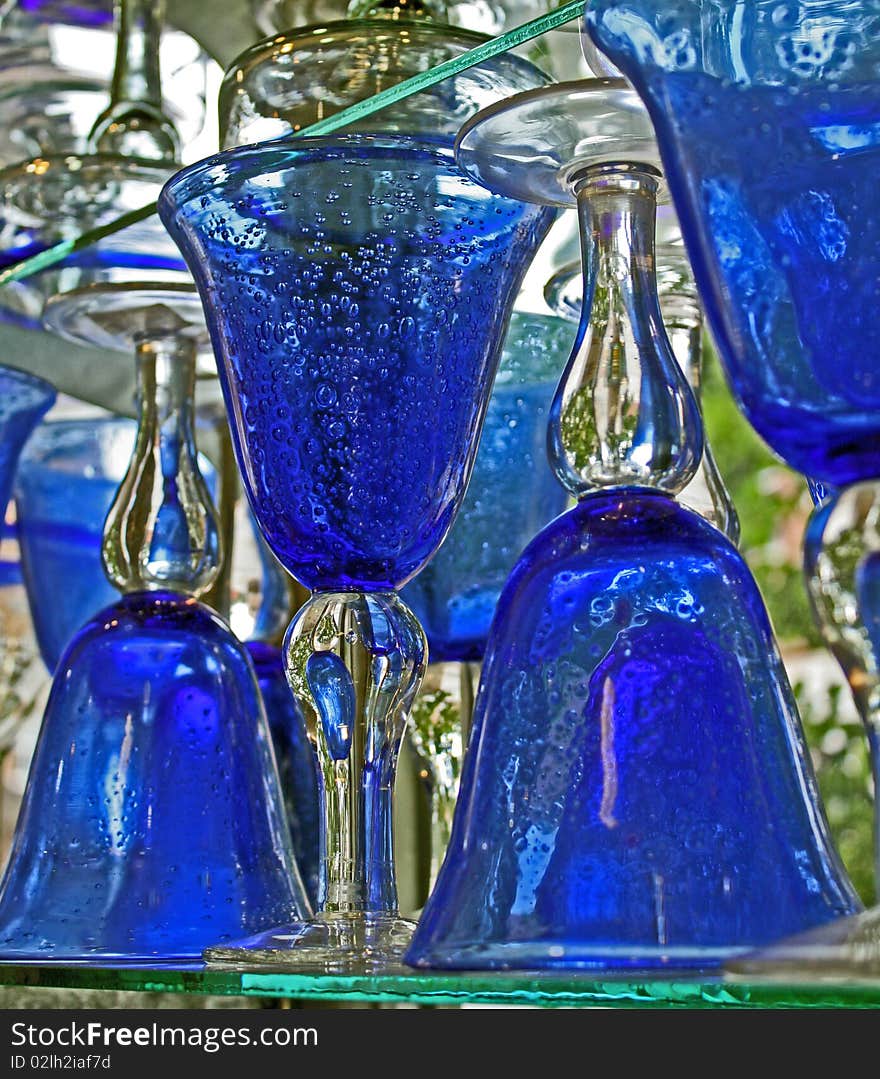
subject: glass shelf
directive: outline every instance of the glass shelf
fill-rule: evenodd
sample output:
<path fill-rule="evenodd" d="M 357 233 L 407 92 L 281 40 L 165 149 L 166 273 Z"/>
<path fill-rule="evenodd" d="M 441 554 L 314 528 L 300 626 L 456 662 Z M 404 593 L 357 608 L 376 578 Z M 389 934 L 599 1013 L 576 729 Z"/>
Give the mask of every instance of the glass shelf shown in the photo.
<path fill-rule="evenodd" d="M 524 1005 L 534 1007 L 726 1008 L 880 1008 L 880 980 L 857 982 L 800 982 L 790 975 L 784 981 L 701 977 L 659 980 L 654 976 L 599 977 L 591 975 L 557 975 L 521 973 L 457 974 L 402 972 L 398 974 L 348 976 L 207 970 L 198 966 L 143 968 L 0 964 L 0 985 L 10 986 L 180 993 L 297 999 L 306 1002 L 364 1002 L 427 1005 Z"/>

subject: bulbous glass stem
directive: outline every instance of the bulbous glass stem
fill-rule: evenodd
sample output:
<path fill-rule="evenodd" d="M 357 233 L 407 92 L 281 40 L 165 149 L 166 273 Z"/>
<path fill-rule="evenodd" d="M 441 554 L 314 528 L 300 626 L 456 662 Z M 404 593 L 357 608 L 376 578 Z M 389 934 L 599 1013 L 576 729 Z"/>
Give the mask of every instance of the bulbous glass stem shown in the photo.
<path fill-rule="evenodd" d="M 831 495 L 812 513 L 805 539 L 805 568 L 808 590 L 815 617 L 825 642 L 844 670 L 858 711 L 867 731 L 875 789 L 875 819 L 874 842 L 876 879 L 880 881 L 880 752 L 880 484 L 880 480 L 855 484 Z"/>
<path fill-rule="evenodd" d="M 432 887 L 442 864 L 449 841 L 473 712 L 478 664 L 462 662 L 454 664 L 458 678 L 458 692 L 455 698 L 444 686 L 444 674 L 449 665 L 441 663 L 429 668 L 425 682 L 413 708 L 410 729 L 411 744 L 420 762 L 419 777 L 428 796 L 430 815 L 430 845 L 429 892 Z"/>
<path fill-rule="evenodd" d="M 584 302 L 575 346 L 551 409 L 548 436 L 549 459 L 561 483 L 578 498 L 600 487 L 647 484 L 676 494 L 685 486 L 695 472 L 702 453 L 702 430 L 698 407 L 674 357 L 660 314 L 654 263 L 654 231 L 659 173 L 649 165 L 611 162 L 573 170 L 570 179 L 578 204 L 584 277 Z"/>
<path fill-rule="evenodd" d="M 322 865 L 318 905 L 318 916 L 369 914 L 395 916 L 398 909 L 392 842 L 392 795 L 398 758 L 407 719 L 425 669 L 427 645 L 419 622 L 395 593 L 323 592 L 312 595 L 291 624 L 285 642 L 286 675 L 306 718 L 307 729 L 317 751 L 322 822 L 320 853 Z"/>
<path fill-rule="evenodd" d="M 220 528 L 210 495 L 198 466 L 193 426 L 193 403 L 196 353 L 194 343 L 184 336 L 172 335 L 143 340 L 137 345 L 136 364 L 139 426 L 131 461 L 105 522 L 102 554 L 108 578 L 122 592 L 168 590 L 197 595 L 208 589 L 217 577 L 222 560 Z"/>
<path fill-rule="evenodd" d="M 160 69 L 160 45 L 165 16 L 165 0 L 115 0 L 115 15 L 117 34 L 117 47 L 110 102 L 95 121 L 89 136 L 89 144 L 93 151 L 141 158 L 174 161 L 180 157 L 180 141 L 173 122 L 163 111 Z"/>

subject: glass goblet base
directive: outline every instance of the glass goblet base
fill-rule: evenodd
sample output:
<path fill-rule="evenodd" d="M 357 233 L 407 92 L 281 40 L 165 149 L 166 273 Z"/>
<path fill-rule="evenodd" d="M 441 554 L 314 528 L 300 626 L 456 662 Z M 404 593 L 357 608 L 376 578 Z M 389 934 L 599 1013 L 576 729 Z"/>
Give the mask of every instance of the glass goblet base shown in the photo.
<path fill-rule="evenodd" d="M 794 977 L 813 980 L 872 980 L 880 976 L 880 905 L 851 916 L 841 918 L 812 930 L 784 939 L 766 948 L 754 951 L 727 964 L 725 973 L 745 979 L 789 981 Z"/>
<path fill-rule="evenodd" d="M 308 922 L 297 922 L 270 930 L 236 942 L 209 947 L 204 953 L 205 960 L 211 968 L 257 968 L 261 970 L 296 971 L 332 974 L 370 974 L 391 972 L 402 969 L 402 956 L 409 945 L 415 926 L 414 922 L 391 913 L 349 912 L 320 914 Z"/>

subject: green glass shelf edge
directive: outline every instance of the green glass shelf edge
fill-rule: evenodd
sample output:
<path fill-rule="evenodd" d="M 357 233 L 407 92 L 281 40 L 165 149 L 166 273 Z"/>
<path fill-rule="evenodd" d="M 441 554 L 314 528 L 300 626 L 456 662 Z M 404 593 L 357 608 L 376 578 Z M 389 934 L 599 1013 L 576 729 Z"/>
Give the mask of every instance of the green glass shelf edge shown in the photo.
<path fill-rule="evenodd" d="M 426 1005 L 525 1005 L 535 1007 L 605 1007 L 697 1009 L 712 1008 L 880 1008 L 880 981 L 847 983 L 748 981 L 702 978 L 658 979 L 625 977 L 598 978 L 592 975 L 433 973 L 343 976 L 169 968 L 44 966 L 0 964 L 0 985 L 9 986 L 200 994 L 297 999 L 301 1001 L 399 1003 Z"/>

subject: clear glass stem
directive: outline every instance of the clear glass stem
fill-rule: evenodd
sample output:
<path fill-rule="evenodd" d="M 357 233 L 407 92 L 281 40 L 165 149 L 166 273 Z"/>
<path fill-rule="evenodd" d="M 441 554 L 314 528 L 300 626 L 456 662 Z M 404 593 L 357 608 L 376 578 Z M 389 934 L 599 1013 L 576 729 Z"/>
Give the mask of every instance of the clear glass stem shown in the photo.
<path fill-rule="evenodd" d="M 549 458 L 561 483 L 578 498 L 598 488 L 621 485 L 652 485 L 676 494 L 693 476 L 702 454 L 702 429 L 698 407 L 674 357 L 660 313 L 654 262 L 654 233 L 659 174 L 648 165 L 610 163 L 574 169 L 570 181 L 577 200 L 581 234 L 585 297 L 575 346 L 551 408 L 548 435 Z"/>
<path fill-rule="evenodd" d="M 398 759 L 407 718 L 425 668 L 426 642 L 417 619 L 394 593 L 329 592 L 313 594 L 292 623 L 284 643 L 288 679 L 302 709 L 317 752 L 322 819 L 321 862 L 318 915 L 396 914 L 398 909 L 392 842 L 392 797 Z"/>
<path fill-rule="evenodd" d="M 110 102 L 96 120 L 88 138 L 93 151 L 150 159 L 174 161 L 180 157 L 180 141 L 173 123 L 163 111 L 160 65 L 160 45 L 165 16 L 165 0 L 116 0 L 114 9 L 117 29 L 117 46 Z"/>
<path fill-rule="evenodd" d="M 880 781 L 880 480 L 858 483 L 834 493 L 813 512 L 808 526 L 804 544 L 807 586 L 815 618 L 826 644 L 838 660 L 846 676 L 867 734 L 875 786 L 875 807 L 874 840 L 876 880 L 880 883 L 880 799 L 877 795 Z"/>
<path fill-rule="evenodd" d="M 199 595 L 211 586 L 218 574 L 222 559 L 219 523 L 205 481 L 199 472 L 193 426 L 193 403 L 196 353 L 194 343 L 184 336 L 174 335 L 140 341 L 136 351 L 136 377 L 139 425 L 132 458 L 105 522 L 102 554 L 108 578 L 122 593 L 160 589 Z"/>

